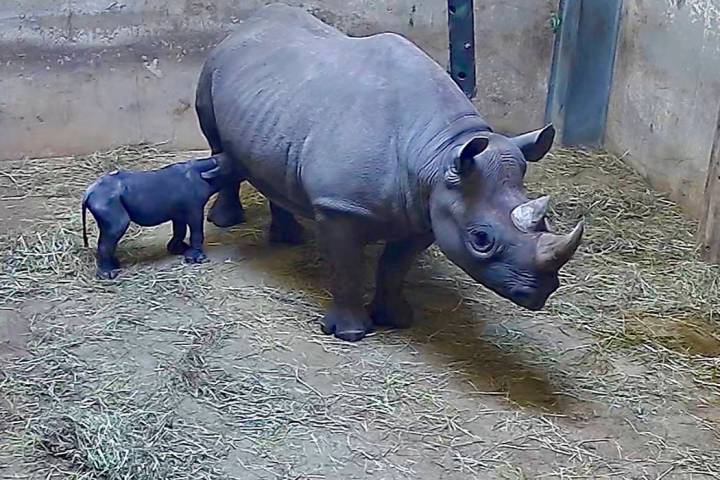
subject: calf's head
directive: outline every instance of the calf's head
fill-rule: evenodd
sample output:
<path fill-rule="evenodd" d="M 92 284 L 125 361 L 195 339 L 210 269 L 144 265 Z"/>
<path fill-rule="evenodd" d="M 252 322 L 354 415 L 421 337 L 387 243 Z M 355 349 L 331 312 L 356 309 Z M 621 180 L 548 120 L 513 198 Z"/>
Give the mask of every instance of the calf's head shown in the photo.
<path fill-rule="evenodd" d="M 573 255 L 580 244 L 583 233 L 583 222 L 579 223 L 571 233 L 561 236 L 550 232 L 545 219 L 549 197 L 530 200 L 526 197 L 523 185 L 527 162 L 539 161 L 548 151 L 554 139 L 555 129 L 550 125 L 545 128 L 516 137 L 507 137 L 492 133 L 476 137 L 457 147 L 451 152 L 443 176 L 431 193 L 430 206 L 431 221 L 437 244 L 446 256 L 474 279 L 498 294 L 527 309 L 538 310 L 544 306 L 548 298 L 559 286 L 558 271 Z"/>
<path fill-rule="evenodd" d="M 209 185 L 212 192 L 215 193 L 230 183 L 234 179 L 231 164 L 224 153 L 219 153 L 208 158 L 202 159 L 191 160 L 192 167 L 199 173 L 201 178 Z"/>

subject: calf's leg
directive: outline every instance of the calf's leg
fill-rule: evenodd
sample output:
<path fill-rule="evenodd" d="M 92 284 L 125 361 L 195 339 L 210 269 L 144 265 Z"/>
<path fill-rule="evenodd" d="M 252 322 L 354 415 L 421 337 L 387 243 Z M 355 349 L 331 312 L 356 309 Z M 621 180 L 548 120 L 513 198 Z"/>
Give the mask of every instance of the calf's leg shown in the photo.
<path fill-rule="evenodd" d="M 99 232 L 97 252 L 97 277 L 101 279 L 112 279 L 116 277 L 120 266 L 115 254 L 116 248 L 118 243 L 129 227 L 130 219 L 119 198 L 112 198 L 99 201 L 92 201 L 92 198 L 88 203 L 88 207 L 97 221 Z"/>
<path fill-rule="evenodd" d="M 358 230 L 352 220 L 338 216 L 319 215 L 317 224 L 318 228 L 318 239 L 320 246 L 330 265 L 331 271 L 331 282 L 332 302 L 322 321 L 322 331 L 326 334 L 333 334 L 340 339 L 353 342 L 361 339 L 372 330 L 372 323 L 368 314 L 363 305 L 362 294 L 362 282 L 363 252 L 365 243 L 358 234 Z"/>
<path fill-rule="evenodd" d="M 195 212 L 193 212 L 188 220 L 188 224 L 190 229 L 190 246 L 184 253 L 185 261 L 189 263 L 203 263 L 207 258 L 203 250 L 204 234 L 202 209 L 199 209 Z"/>
<path fill-rule="evenodd" d="M 239 196 L 240 186 L 243 179 L 239 179 L 228 184 L 227 186 L 220 190 L 216 199 L 208 214 L 207 220 L 219 227 L 228 227 L 240 224 L 245 222 L 245 214 Z"/>
<path fill-rule="evenodd" d="M 371 317 L 375 325 L 396 328 L 407 328 L 412 324 L 413 312 L 403 293 L 403 286 L 404 280 L 412 264 L 420 253 L 426 249 L 433 241 L 432 236 L 424 236 L 411 238 L 401 241 L 387 243 L 379 260 L 376 277 L 376 290 L 374 298 L 369 307 Z"/>
<path fill-rule="evenodd" d="M 191 247 L 184 241 L 187 231 L 187 224 L 181 221 L 174 221 L 172 222 L 173 230 L 173 234 L 171 239 L 167 245 L 167 249 L 170 254 L 177 255 L 185 254 L 183 253 Z"/>
<path fill-rule="evenodd" d="M 292 245 L 298 245 L 303 243 L 304 239 L 304 228 L 296 219 L 293 214 L 272 202 L 269 201 L 271 213 L 271 224 L 269 230 L 269 239 L 271 243 L 280 243 Z"/>

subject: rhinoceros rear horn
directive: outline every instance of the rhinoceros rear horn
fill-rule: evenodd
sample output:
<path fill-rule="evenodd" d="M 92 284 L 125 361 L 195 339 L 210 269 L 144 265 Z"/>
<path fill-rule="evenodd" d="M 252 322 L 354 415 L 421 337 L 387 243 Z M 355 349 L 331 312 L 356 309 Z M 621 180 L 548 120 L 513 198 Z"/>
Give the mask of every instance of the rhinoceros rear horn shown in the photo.
<path fill-rule="evenodd" d="M 526 161 L 531 162 L 535 162 L 543 158 L 553 145 L 555 134 L 555 128 L 551 123 L 544 127 L 544 128 L 514 137 L 509 139 L 521 150 Z"/>
<path fill-rule="evenodd" d="M 520 231 L 528 233 L 537 230 L 544 220 L 548 210 L 550 196 L 544 196 L 537 199 L 529 201 L 516 207 L 511 213 L 511 218 L 514 224 Z"/>
<path fill-rule="evenodd" d="M 536 258 L 537 266 L 543 270 L 550 271 L 555 271 L 559 269 L 572 258 L 581 242 L 584 230 L 584 222 L 581 220 L 576 226 L 571 233 L 564 235 L 559 235 L 551 233 L 542 233 L 539 238 L 536 253 Z"/>

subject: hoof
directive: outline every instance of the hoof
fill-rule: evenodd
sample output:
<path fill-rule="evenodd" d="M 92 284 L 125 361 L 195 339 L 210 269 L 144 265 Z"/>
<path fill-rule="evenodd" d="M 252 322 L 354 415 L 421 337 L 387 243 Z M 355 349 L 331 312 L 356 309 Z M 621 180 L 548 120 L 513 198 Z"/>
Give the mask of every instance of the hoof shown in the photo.
<path fill-rule="evenodd" d="M 339 339 L 350 342 L 356 342 L 364 338 L 367 334 L 372 332 L 372 324 L 368 315 L 365 311 L 355 312 L 348 310 L 342 310 L 333 308 L 326 313 L 321 324 L 321 329 L 324 334 L 329 335 L 333 335 Z"/>
<path fill-rule="evenodd" d="M 171 240 L 167 246 L 167 250 L 170 254 L 175 255 L 181 255 L 185 253 L 190 247 L 188 244 L 183 241 L 178 242 L 174 242 Z"/>
<path fill-rule="evenodd" d="M 270 243 L 274 244 L 297 245 L 305 244 L 304 229 L 299 223 L 295 225 L 291 226 L 276 227 L 271 224 L 269 231 L 269 239 Z"/>
<path fill-rule="evenodd" d="M 208 221 L 221 228 L 225 228 L 245 223 L 246 220 L 244 211 L 241 205 L 234 207 L 213 206 L 206 217 Z"/>
<path fill-rule="evenodd" d="M 203 251 L 190 248 L 185 253 L 185 262 L 191 264 L 199 264 L 203 263 L 207 261 L 207 257 Z"/>
<path fill-rule="evenodd" d="M 413 324 L 413 311 L 409 303 L 403 297 L 394 301 L 380 303 L 374 300 L 368 308 L 369 313 L 374 325 L 387 328 L 401 329 L 410 328 Z"/>
<path fill-rule="evenodd" d="M 104 270 L 98 269 L 96 272 L 96 277 L 101 280 L 111 280 L 116 278 L 119 274 L 119 269 Z"/>
<path fill-rule="evenodd" d="M 332 331 L 328 329 L 324 324 L 321 327 L 322 332 L 327 335 L 333 335 L 337 338 L 344 341 L 351 342 L 356 342 L 361 340 L 370 332 L 362 330 L 354 330 Z"/>

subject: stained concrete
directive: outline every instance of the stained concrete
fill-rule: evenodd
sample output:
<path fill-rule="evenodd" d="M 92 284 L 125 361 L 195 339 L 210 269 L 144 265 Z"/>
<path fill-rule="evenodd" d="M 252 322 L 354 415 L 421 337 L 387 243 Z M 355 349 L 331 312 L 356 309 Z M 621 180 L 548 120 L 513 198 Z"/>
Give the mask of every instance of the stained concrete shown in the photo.
<path fill-rule="evenodd" d="M 193 107 L 195 83 L 206 52 L 259 6 L 273 2 L 254 0 L 78 0 L 16 0 L 0 2 L 0 158 L 78 154 L 130 143 L 165 142 L 167 148 L 204 148 L 206 144 L 199 131 Z M 489 120 L 501 130 L 524 131 L 541 125 L 552 45 L 552 33 L 546 24 L 555 0 L 476 0 L 478 79 L 478 105 Z M 447 17 L 445 0 L 313 0 L 300 2 L 289 0 L 284 3 L 300 5 L 320 18 L 352 35 L 362 35 L 391 30 L 408 36 L 445 67 L 447 60 Z"/>
<path fill-rule="evenodd" d="M 622 155 L 659 190 L 667 192 L 692 215 L 700 214 L 705 180 L 720 103 L 720 3 L 716 0 L 625 0 L 615 68 L 613 92 L 610 104 L 606 138 L 606 147 Z"/>

